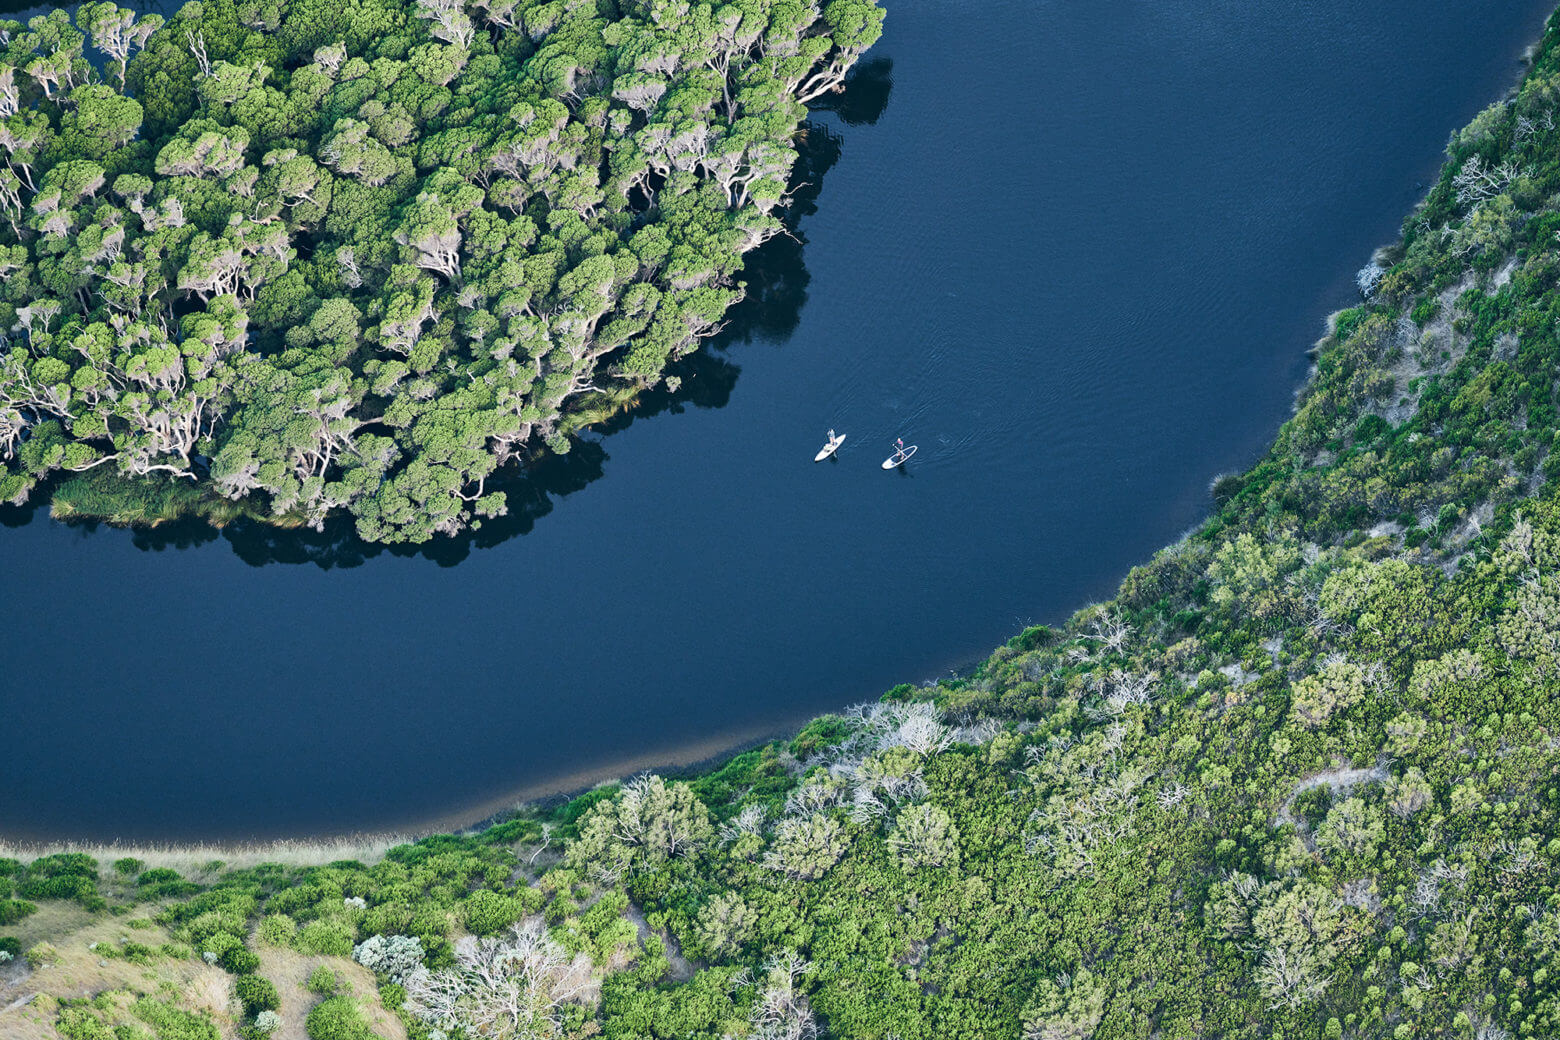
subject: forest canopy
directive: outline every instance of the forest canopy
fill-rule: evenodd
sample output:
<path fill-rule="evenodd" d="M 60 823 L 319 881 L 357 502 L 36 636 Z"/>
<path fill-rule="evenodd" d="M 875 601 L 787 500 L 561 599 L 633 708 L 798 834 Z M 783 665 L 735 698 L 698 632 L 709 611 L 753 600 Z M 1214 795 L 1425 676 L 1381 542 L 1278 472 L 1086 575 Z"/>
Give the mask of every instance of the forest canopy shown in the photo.
<path fill-rule="evenodd" d="M 475 0 L 195 0 L 167 21 L 98 2 L 0 26 L 0 502 L 22 503 L 51 478 L 96 471 L 145 487 L 182 483 L 280 523 L 315 523 L 346 509 L 366 540 L 422 542 L 504 512 L 504 493 L 486 487 L 497 468 L 542 446 L 567 452 L 568 435 L 666 378 L 666 367 L 713 333 L 741 292 L 742 255 L 781 231 L 796 136 L 809 102 L 839 87 L 856 58 L 878 38 L 884 12 L 870 0 Z"/>

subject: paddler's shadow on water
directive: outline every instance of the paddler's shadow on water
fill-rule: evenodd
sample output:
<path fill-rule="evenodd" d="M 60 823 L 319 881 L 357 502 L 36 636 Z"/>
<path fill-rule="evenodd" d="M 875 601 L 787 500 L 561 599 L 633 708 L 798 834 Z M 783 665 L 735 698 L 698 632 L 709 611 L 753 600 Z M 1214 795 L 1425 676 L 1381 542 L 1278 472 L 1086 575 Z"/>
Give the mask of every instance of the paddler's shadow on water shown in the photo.
<path fill-rule="evenodd" d="M 790 233 L 776 236 L 748 256 L 739 279 L 746 285 L 745 298 L 730 310 L 724 330 L 667 372 L 676 378 L 675 391 L 663 387 L 642 396 L 635 406 L 593 427 L 565 456 L 547 455 L 528 468 L 488 482 L 488 489 L 507 493 L 507 514 L 483 521 L 482 527 L 414 546 L 368 543 L 359 538 L 350 517 L 333 517 L 321 530 L 280 528 L 245 520 L 218 530 L 199 520 L 186 520 L 133 531 L 131 543 L 145 551 L 192 548 L 225 538 L 239 558 L 252 565 L 311 563 L 324 569 L 353 567 L 382 554 L 425 557 L 447 567 L 463 562 L 474 549 L 489 548 L 527 533 L 552 510 L 556 498 L 580 490 L 604 476 L 609 456 L 604 439 L 642 419 L 693 408 L 721 408 L 729 402 L 741 368 L 726 356 L 732 345 L 759 341 L 779 346 L 797 329 L 811 279 L 803 260 L 807 238 L 802 220 L 814 212 L 825 175 L 841 158 L 845 138 L 822 121 L 807 121 L 797 138 L 798 157 L 791 179 L 792 195 L 786 218 Z M 858 64 L 841 92 L 816 101 L 813 110 L 832 112 L 848 126 L 874 123 L 886 108 L 891 87 L 892 61 L 883 57 Z M 28 516 L 0 517 L 14 523 L 32 519 Z M 102 525 L 82 524 L 89 533 Z"/>

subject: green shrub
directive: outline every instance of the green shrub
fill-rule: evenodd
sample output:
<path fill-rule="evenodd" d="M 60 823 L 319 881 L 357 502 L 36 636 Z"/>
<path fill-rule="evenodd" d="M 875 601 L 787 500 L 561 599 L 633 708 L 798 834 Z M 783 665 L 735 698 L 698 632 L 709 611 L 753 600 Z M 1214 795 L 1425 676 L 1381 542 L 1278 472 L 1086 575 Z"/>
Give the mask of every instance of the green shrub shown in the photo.
<path fill-rule="evenodd" d="M 115 861 L 113 867 L 116 874 L 122 877 L 133 877 L 142 873 L 145 869 L 145 863 L 137 858 L 125 857 Z"/>
<path fill-rule="evenodd" d="M 160 955 L 161 950 L 138 942 L 131 941 L 124 943 L 119 952 L 125 959 L 138 964 L 149 964 Z"/>
<path fill-rule="evenodd" d="M 344 922 L 331 920 L 317 920 L 306 923 L 298 932 L 295 945 L 298 950 L 309 954 L 346 957 L 350 956 L 354 942 L 353 928 Z"/>
<path fill-rule="evenodd" d="M 462 906 L 462 916 L 468 930 L 478 935 L 493 935 L 517 921 L 525 912 L 524 906 L 519 900 L 488 890 L 480 890 L 467 897 Z"/>
<path fill-rule="evenodd" d="M 819 749 L 837 744 L 849 735 L 850 730 L 844 721 L 837 716 L 824 716 L 810 721 L 790 743 L 790 751 L 795 756 L 805 758 L 813 754 Z"/>
<path fill-rule="evenodd" d="M 101 909 L 102 901 L 97 892 L 97 862 L 88 855 L 77 853 L 66 853 L 41 857 L 28 865 L 17 888 L 18 895 L 25 899 L 75 899 L 92 909 Z"/>
<path fill-rule="evenodd" d="M 257 954 L 243 946 L 238 946 L 228 949 L 220 958 L 220 964 L 225 970 L 236 975 L 251 973 L 259 967 L 260 960 Z"/>
<path fill-rule="evenodd" d="M 1020 633 L 1009 640 L 1007 645 L 1018 651 L 1027 652 L 1047 646 L 1055 636 L 1052 631 L 1047 625 L 1035 625 L 1027 627 Z"/>
<path fill-rule="evenodd" d="M 356 1001 L 344 996 L 337 996 L 326 1000 L 312 1010 L 306 1021 L 306 1031 L 310 1040 L 371 1040 L 375 1035 L 370 1030 Z"/>
<path fill-rule="evenodd" d="M 419 936 L 425 950 L 424 965 L 429 971 L 436 971 L 450 967 L 455 963 L 454 951 L 451 943 L 445 936 L 422 933 Z"/>
<path fill-rule="evenodd" d="M 292 918 L 284 914 L 270 914 L 261 921 L 257 931 L 257 940 L 261 945 L 279 948 L 291 948 L 297 935 L 297 926 Z"/>
<path fill-rule="evenodd" d="M 61 1008 L 55 1023 L 55 1029 L 64 1040 L 115 1040 L 114 1033 L 91 1008 L 82 1006 L 66 1006 Z"/>
<path fill-rule="evenodd" d="M 233 949 L 243 947 L 243 940 L 236 934 L 226 931 L 218 931 L 208 933 L 196 939 L 203 954 L 210 954 L 219 959 L 223 958 Z"/>
<path fill-rule="evenodd" d="M 368 935 L 379 934 L 387 935 L 406 934 L 414 917 L 414 910 L 408 903 L 396 901 L 377 905 L 366 911 L 360 923 L 361 930 Z"/>
<path fill-rule="evenodd" d="M 253 1016 L 264 1010 L 274 1010 L 280 1006 L 279 996 L 275 986 L 269 979 L 253 974 L 243 974 L 235 978 L 235 993 L 249 1015 Z"/>
<path fill-rule="evenodd" d="M 26 872 L 29 877 L 54 877 L 72 875 L 96 878 L 98 868 L 97 861 L 85 853 L 57 853 L 38 858 L 27 865 Z"/>
<path fill-rule="evenodd" d="M 217 1028 L 207 1017 L 177 1009 L 156 999 L 148 997 L 137 1001 L 131 1008 L 134 1014 L 152 1026 L 160 1040 L 220 1040 Z"/>
<path fill-rule="evenodd" d="M 1370 414 L 1361 419 L 1354 430 L 1354 441 L 1359 444 L 1369 444 L 1391 430 L 1390 424 L 1381 416 L 1374 414 Z"/>
<path fill-rule="evenodd" d="M 36 911 L 38 906 L 30 902 L 13 899 L 0 900 L 0 926 L 7 926 L 15 924 Z"/>
<path fill-rule="evenodd" d="M 154 868 L 143 872 L 136 879 L 139 894 L 142 898 L 151 899 L 174 898 L 195 894 L 201 887 L 186 880 L 174 870 L 167 868 Z"/>
<path fill-rule="evenodd" d="M 64 876 L 37 878 L 29 877 L 22 882 L 18 889 L 18 894 L 29 899 L 88 900 L 97 895 L 95 879 L 77 875 L 62 875 Z"/>
<path fill-rule="evenodd" d="M 1315 829 L 1326 816 L 1333 803 L 1333 793 L 1331 788 L 1325 785 L 1319 785 L 1303 792 L 1295 798 L 1293 808 L 1294 815 L 1305 820 L 1311 829 Z"/>
<path fill-rule="evenodd" d="M 321 964 L 315 967 L 311 972 L 307 980 L 307 987 L 310 992 L 326 995 L 335 995 L 339 986 L 339 981 L 335 972 L 326 965 Z"/>

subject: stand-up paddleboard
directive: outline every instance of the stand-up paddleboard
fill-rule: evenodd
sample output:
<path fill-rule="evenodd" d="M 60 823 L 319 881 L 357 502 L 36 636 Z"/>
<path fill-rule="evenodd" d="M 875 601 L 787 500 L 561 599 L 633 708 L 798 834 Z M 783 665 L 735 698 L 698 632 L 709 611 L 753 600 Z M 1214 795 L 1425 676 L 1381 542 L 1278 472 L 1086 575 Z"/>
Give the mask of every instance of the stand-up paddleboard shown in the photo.
<path fill-rule="evenodd" d="M 825 445 L 816 455 L 814 461 L 819 462 L 823 461 L 833 455 L 845 441 L 847 435 L 843 434 L 834 437 L 832 429 L 829 438 Z"/>
<path fill-rule="evenodd" d="M 904 449 L 897 451 L 882 463 L 883 470 L 891 470 L 901 465 L 912 456 L 917 451 L 917 446 L 913 445 Z"/>

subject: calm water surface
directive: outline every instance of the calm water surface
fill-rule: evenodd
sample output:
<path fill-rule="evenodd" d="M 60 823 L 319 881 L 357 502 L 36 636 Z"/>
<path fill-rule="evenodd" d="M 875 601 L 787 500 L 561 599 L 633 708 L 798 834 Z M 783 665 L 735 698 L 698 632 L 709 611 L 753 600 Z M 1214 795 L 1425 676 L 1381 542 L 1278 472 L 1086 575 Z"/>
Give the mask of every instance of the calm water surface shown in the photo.
<path fill-rule="evenodd" d="M 1209 478 L 1253 459 L 1286 415 L 1324 314 L 1351 301 L 1351 275 L 1394 230 L 1435 172 L 1446 135 L 1511 84 L 1551 0 L 1074 2 L 916 0 L 891 4 L 886 33 L 840 110 L 821 114 L 808 151 L 818 195 L 801 225 L 805 248 L 782 239 L 757 260 L 756 289 L 721 345 L 689 369 L 685 392 L 585 444 L 517 491 L 515 516 L 471 539 L 401 556 L 355 544 L 346 533 L 82 530 L 13 514 L 0 534 L 0 586 L 9 610 L 0 634 L 0 834 L 12 837 L 212 839 L 343 832 L 466 819 L 511 799 L 651 764 L 697 758 L 791 726 L 808 716 L 964 665 L 1027 623 L 1062 619 L 1204 515 Z M 899 435 L 921 448 L 905 473 L 877 468 Z M 850 434 L 837 463 L 810 462 L 829 426 Z"/>

